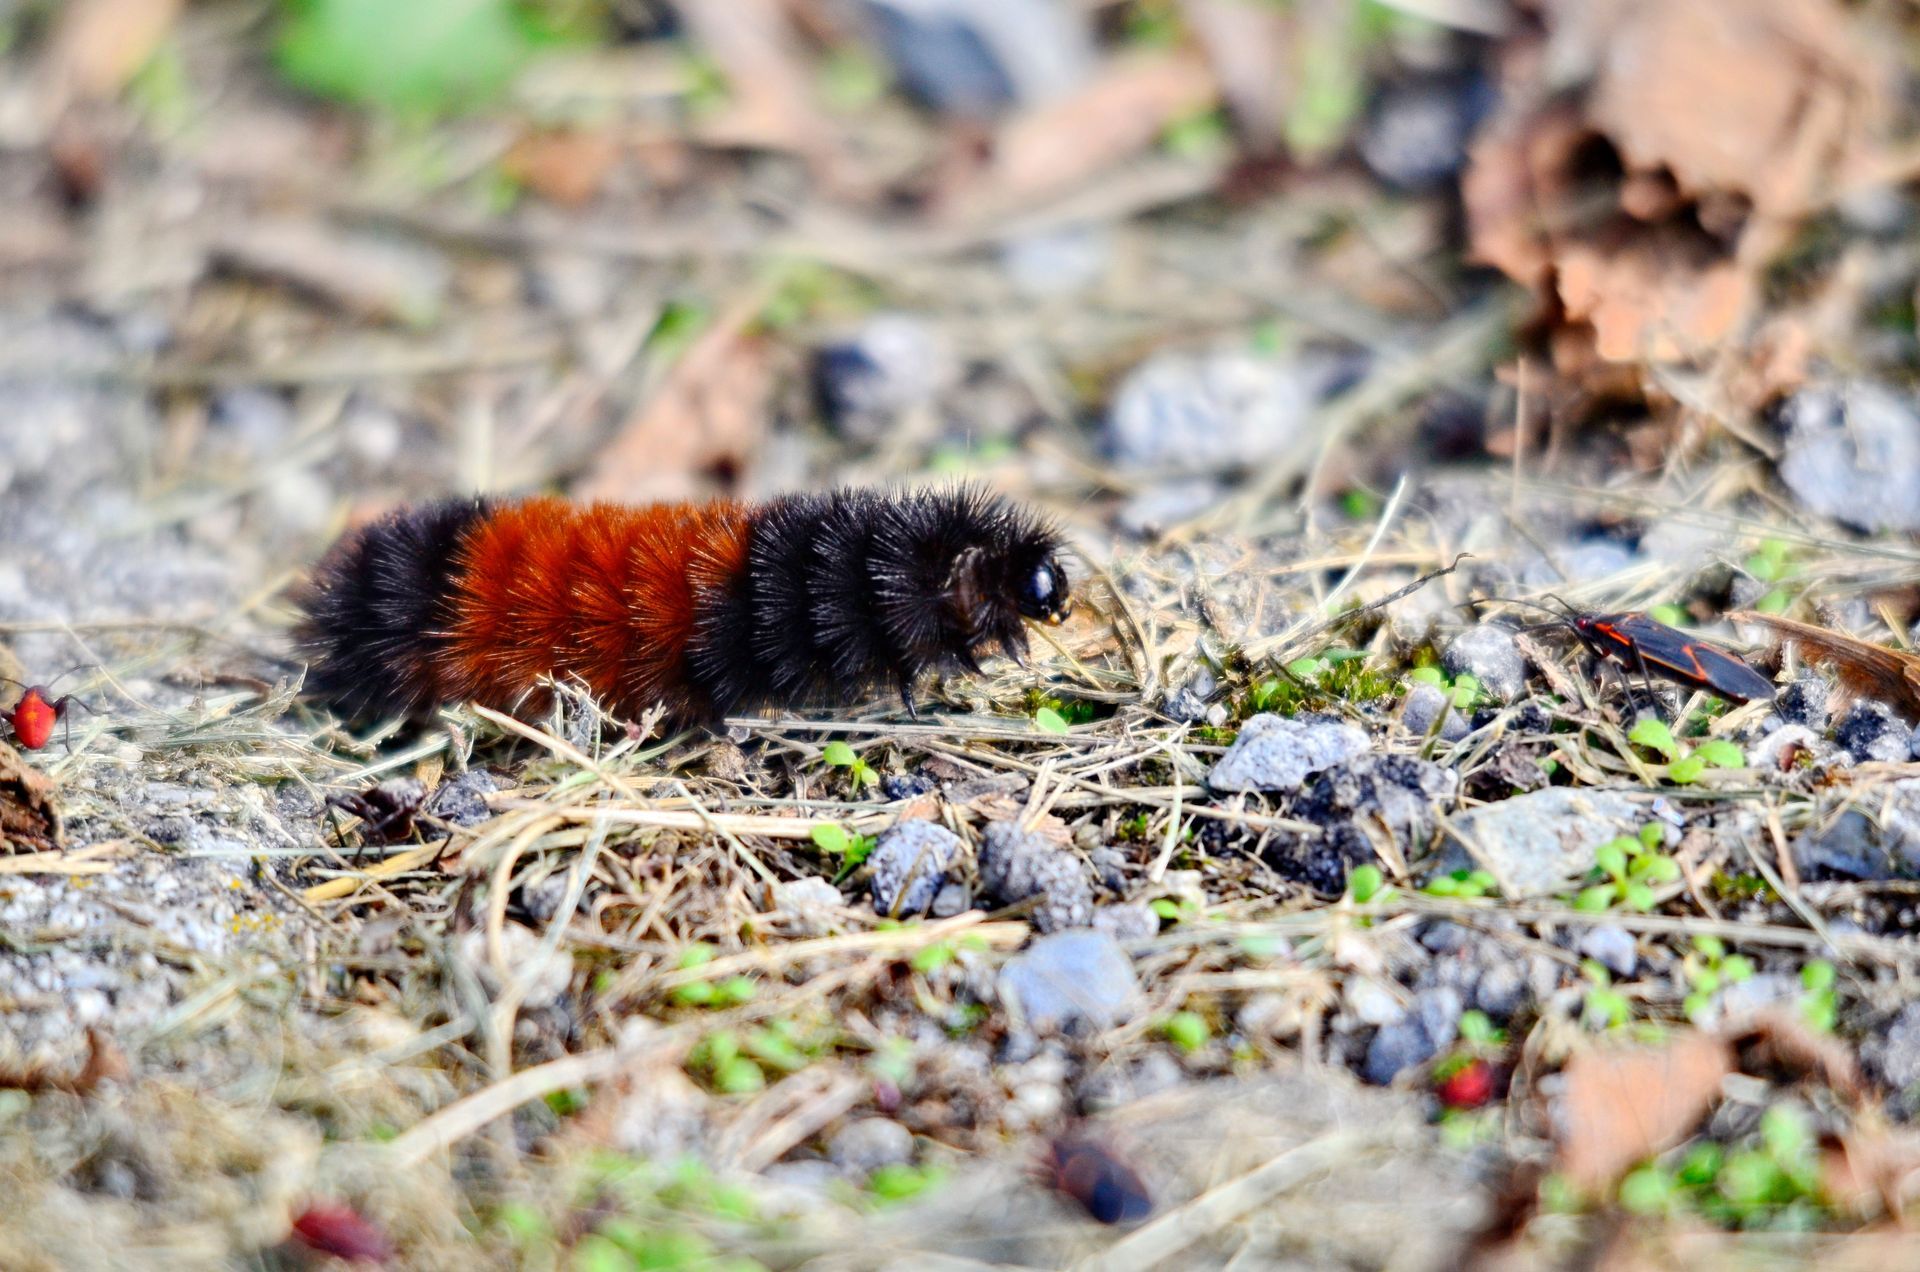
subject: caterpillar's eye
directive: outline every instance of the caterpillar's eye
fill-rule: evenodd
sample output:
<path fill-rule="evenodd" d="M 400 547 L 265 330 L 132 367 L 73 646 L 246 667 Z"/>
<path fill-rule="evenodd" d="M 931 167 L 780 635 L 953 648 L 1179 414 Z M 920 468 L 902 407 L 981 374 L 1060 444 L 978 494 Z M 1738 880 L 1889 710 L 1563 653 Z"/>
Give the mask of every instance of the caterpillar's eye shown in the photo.
<path fill-rule="evenodd" d="M 1071 604 L 1065 572 L 1051 556 L 1038 563 L 1022 586 L 1018 599 L 1018 607 L 1022 615 L 1054 624 L 1062 622 L 1070 612 Z"/>

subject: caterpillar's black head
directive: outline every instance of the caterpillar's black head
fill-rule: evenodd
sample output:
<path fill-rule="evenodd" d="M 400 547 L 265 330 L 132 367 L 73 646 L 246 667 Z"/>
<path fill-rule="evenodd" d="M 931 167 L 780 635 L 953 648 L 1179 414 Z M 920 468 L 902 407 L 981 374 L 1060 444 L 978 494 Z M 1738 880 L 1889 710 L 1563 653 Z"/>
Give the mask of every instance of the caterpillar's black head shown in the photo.
<path fill-rule="evenodd" d="M 938 537 L 948 554 L 946 576 L 939 590 L 945 653 L 969 668 L 977 667 L 977 655 L 994 646 L 1018 661 L 1027 649 L 1026 619 L 1058 624 L 1071 610 L 1070 579 L 1063 563 L 1058 535 L 1025 510 L 1000 498 L 965 488 L 934 497 L 935 520 L 942 525 Z"/>

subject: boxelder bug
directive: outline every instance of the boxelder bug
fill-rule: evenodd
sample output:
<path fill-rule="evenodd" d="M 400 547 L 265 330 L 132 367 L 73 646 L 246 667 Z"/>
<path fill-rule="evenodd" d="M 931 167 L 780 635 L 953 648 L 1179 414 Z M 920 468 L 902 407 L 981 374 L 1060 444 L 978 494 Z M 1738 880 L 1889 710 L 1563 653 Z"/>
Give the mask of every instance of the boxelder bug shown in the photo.
<path fill-rule="evenodd" d="M 1558 596 L 1554 597 L 1567 611 L 1545 626 L 1568 627 L 1593 653 L 1640 672 L 1643 677 L 1656 675 L 1688 688 L 1708 691 L 1734 703 L 1773 698 L 1776 686 L 1735 654 L 1662 623 L 1643 612 L 1597 613 L 1579 611 Z M 1526 601 L 1513 602 L 1554 612 L 1549 607 Z"/>
<path fill-rule="evenodd" d="M 53 700 L 50 685 L 25 685 L 10 678 L 0 677 L 0 682 L 13 684 L 22 689 L 20 699 L 5 713 L 17 740 L 25 749 L 38 750 L 47 744 L 56 723 L 66 722 L 66 746 L 71 751 L 70 707 L 77 706 L 92 713 L 92 709 L 69 693 Z M 56 678 L 51 684 L 58 684 L 70 671 Z"/>

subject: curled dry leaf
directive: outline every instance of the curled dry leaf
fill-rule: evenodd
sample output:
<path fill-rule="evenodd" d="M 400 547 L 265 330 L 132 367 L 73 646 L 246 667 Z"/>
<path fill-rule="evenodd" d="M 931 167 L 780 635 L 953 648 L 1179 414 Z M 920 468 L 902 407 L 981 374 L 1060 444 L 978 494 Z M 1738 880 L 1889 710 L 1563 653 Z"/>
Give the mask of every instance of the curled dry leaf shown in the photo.
<path fill-rule="evenodd" d="M 1536 289 L 1555 319 L 1586 337 L 1552 342 L 1558 372 L 1581 381 L 1607 366 L 1697 362 L 1726 346 L 1746 325 L 1759 297 L 1759 272 L 1808 213 L 1823 205 L 1870 152 L 1887 111 L 1885 59 L 1860 38 L 1855 17 L 1836 0 L 1555 0 L 1545 6 L 1546 41 L 1509 40 L 1506 106 L 1474 144 L 1463 189 L 1474 255 Z M 1568 49 L 1595 48 L 1584 101 L 1552 92 Z"/>
<path fill-rule="evenodd" d="M 1877 1118 L 1860 1117 L 1823 1150 L 1823 1194 L 1837 1209 L 1864 1217 L 1884 1213 L 1900 1219 L 1906 1206 L 1920 1191 L 1920 1135 L 1908 1128 L 1889 1126 Z"/>
<path fill-rule="evenodd" d="M 1595 1048 L 1577 1054 L 1566 1067 L 1559 1163 L 1572 1185 L 1592 1195 L 1608 1189 L 1630 1166 L 1681 1141 L 1694 1129 L 1719 1092 L 1722 1079 L 1733 1071 L 1734 1051 L 1725 1040 L 1705 1034 L 1687 1031 L 1660 1047 Z"/>
<path fill-rule="evenodd" d="M 90 1095 L 106 1082 L 123 1082 L 130 1076 L 131 1070 L 125 1054 L 96 1026 L 87 1029 L 88 1055 L 80 1070 L 72 1077 L 55 1076 L 39 1066 L 8 1072 L 0 1070 L 0 1087 L 36 1092 L 57 1091 L 83 1097 Z"/>
<path fill-rule="evenodd" d="M 11 746 L 0 742 L 0 851 L 11 853 L 52 851 L 64 847 L 64 835 L 54 783 L 33 767 Z"/>
<path fill-rule="evenodd" d="M 1858 1101 L 1867 1092 L 1851 1049 L 1837 1038 L 1816 1033 L 1791 1011 L 1775 1009 L 1758 1014 L 1727 1039 L 1743 1051 L 1743 1068 L 1750 1072 L 1756 1069 L 1780 1070 L 1813 1078 L 1847 1100 Z"/>

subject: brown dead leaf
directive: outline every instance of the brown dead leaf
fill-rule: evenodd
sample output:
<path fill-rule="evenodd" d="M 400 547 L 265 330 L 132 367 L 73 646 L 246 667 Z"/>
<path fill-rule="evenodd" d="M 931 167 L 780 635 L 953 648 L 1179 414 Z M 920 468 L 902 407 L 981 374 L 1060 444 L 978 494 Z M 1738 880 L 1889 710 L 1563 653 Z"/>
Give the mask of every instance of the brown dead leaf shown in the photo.
<path fill-rule="evenodd" d="M 836 128 L 815 107 L 810 67 L 799 46 L 797 36 L 779 0 L 731 0 L 721 5 L 697 0 L 676 0 L 675 6 L 693 38 L 719 68 L 729 87 L 726 105 L 702 125 L 701 136 L 714 144 L 790 150 L 817 163 L 832 164 L 842 156 Z"/>
<path fill-rule="evenodd" d="M 1566 1066 L 1559 1165 L 1574 1186 L 1593 1196 L 1604 1192 L 1632 1165 L 1681 1141 L 1697 1124 L 1716 1098 L 1723 1078 L 1733 1071 L 1734 1051 L 1723 1039 L 1687 1031 L 1661 1047 L 1595 1048 L 1577 1054 Z"/>
<path fill-rule="evenodd" d="M 1825 628 L 1769 614 L 1742 610 L 1727 616 L 1734 621 L 1759 624 L 1771 630 L 1779 644 L 1795 646 L 1807 660 L 1833 669 L 1848 692 L 1900 706 L 1913 718 L 1920 719 L 1920 656 L 1872 643 Z"/>
<path fill-rule="evenodd" d="M 121 90 L 151 57 L 172 28 L 184 6 L 182 0 L 74 0 L 66 6 L 48 50 L 48 68 L 63 94 L 93 99 L 109 97 Z"/>
<path fill-rule="evenodd" d="M 1861 1117 L 1823 1151 L 1823 1194 L 1836 1208 L 1864 1218 L 1883 1213 L 1901 1219 L 1906 1204 L 1920 1191 L 1920 1135 L 1908 1128 L 1890 1126 L 1875 1118 Z"/>
<path fill-rule="evenodd" d="M 556 129 L 529 132 L 514 143 L 502 160 L 503 172 L 546 200 L 567 207 L 580 207 L 598 195 L 621 156 L 620 143 L 606 130 Z"/>
<path fill-rule="evenodd" d="M 1509 39 L 1503 110 L 1474 142 L 1462 187 L 1473 254 L 1540 293 L 1559 376 L 1590 391 L 1609 367 L 1702 363 L 1734 347 L 1758 308 L 1760 272 L 1808 214 L 1831 200 L 1840 183 L 1873 153 L 1888 115 L 1888 60 L 1861 37 L 1859 21 L 1840 0 L 1548 0 L 1545 39 Z M 1573 50 L 1592 53 L 1584 99 L 1558 91 Z M 1569 344 L 1560 333 L 1586 333 Z"/>
<path fill-rule="evenodd" d="M 1867 1091 L 1851 1049 L 1840 1039 L 1816 1033 L 1792 1011 L 1773 1009 L 1757 1015 L 1728 1037 L 1728 1041 L 1743 1050 L 1743 1070 L 1776 1069 L 1813 1078 L 1847 1100 L 1860 1100 Z"/>
<path fill-rule="evenodd" d="M 968 221 L 1015 209 L 1083 183 L 1096 174 L 1154 144 L 1170 123 L 1216 104 L 1219 92 L 1212 70 L 1197 54 L 1175 51 L 1122 56 L 1111 60 L 1104 70 L 1074 94 L 1030 109 L 1001 126 L 993 139 L 991 160 L 975 184 L 948 203 L 947 214 Z"/>
<path fill-rule="evenodd" d="M 763 298 L 757 293 L 736 303 L 693 343 L 671 370 L 659 390 L 622 429 L 574 492 L 578 498 L 632 501 L 688 499 L 705 494 L 716 470 L 741 468 L 757 450 L 765 428 L 773 379 L 767 342 L 745 332 L 762 305 Z"/>
<path fill-rule="evenodd" d="M 0 850 L 9 853 L 53 851 L 64 847 L 64 836 L 54 783 L 34 768 L 11 746 L 0 742 Z"/>

